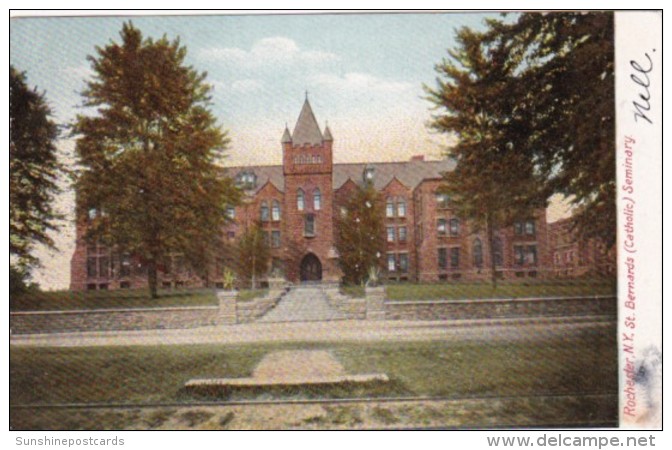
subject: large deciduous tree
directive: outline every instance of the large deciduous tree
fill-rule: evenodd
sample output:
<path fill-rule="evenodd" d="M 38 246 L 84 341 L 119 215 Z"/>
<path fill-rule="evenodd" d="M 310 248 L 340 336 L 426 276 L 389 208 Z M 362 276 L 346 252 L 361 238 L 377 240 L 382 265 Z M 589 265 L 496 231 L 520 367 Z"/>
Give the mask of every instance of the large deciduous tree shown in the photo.
<path fill-rule="evenodd" d="M 500 49 L 506 49 L 508 53 L 505 63 L 516 67 L 516 84 L 522 87 L 514 96 L 521 118 L 530 126 L 526 142 L 526 151 L 545 180 L 548 190 L 568 197 L 575 207 L 575 222 L 581 235 L 586 238 L 597 238 L 607 245 L 613 245 L 616 235 L 615 174 L 614 22 L 612 12 L 564 12 L 560 13 L 528 13 L 520 15 L 515 21 L 491 20 L 484 40 Z"/>
<path fill-rule="evenodd" d="M 57 230 L 57 221 L 60 217 L 54 209 L 54 197 L 59 193 L 58 178 L 63 169 L 57 157 L 56 141 L 59 134 L 58 128 L 51 118 L 51 112 L 44 95 L 28 87 L 25 75 L 10 65 L 10 140 L 9 144 L 10 178 L 10 254 L 13 258 L 12 264 L 16 273 L 25 277 L 31 268 L 40 263 L 33 253 L 35 244 L 43 244 L 53 248 L 54 243 L 48 232 Z"/>
<path fill-rule="evenodd" d="M 449 51 L 450 57 L 435 67 L 439 75 L 436 88 L 427 90 L 430 100 L 438 107 L 432 125 L 439 132 L 449 133 L 457 141 L 448 151 L 448 155 L 456 162 L 455 169 L 443 175 L 445 181 L 440 190 L 449 196 L 449 207 L 461 218 L 470 221 L 475 231 L 484 230 L 490 251 L 492 284 L 496 286 L 495 260 L 493 254 L 497 230 L 512 223 L 515 219 L 532 215 L 535 209 L 545 205 L 545 194 L 532 162 L 519 143 L 528 132 L 528 127 L 516 109 L 516 92 L 520 89 L 515 82 L 514 66 L 505 62 L 507 58 L 506 49 L 491 48 L 485 43 L 483 34 L 464 28 L 457 33 L 457 47 Z"/>
<path fill-rule="evenodd" d="M 379 195 L 372 185 L 368 184 L 363 187 L 357 187 L 349 198 L 342 210 L 337 212 L 335 223 L 337 234 L 335 245 L 339 255 L 339 264 L 344 276 L 344 282 L 348 284 L 362 284 L 367 281 L 370 271 L 379 269 L 382 264 L 381 256 L 385 249 L 384 230 L 384 206 Z"/>
<path fill-rule="evenodd" d="M 229 178 L 223 176 L 217 163 L 223 156 L 228 140 L 210 111 L 210 86 L 205 83 L 206 75 L 185 64 L 186 49 L 176 40 L 143 38 L 142 33 L 128 22 L 120 33 L 121 43 L 111 42 L 106 46 L 96 48 L 96 55 L 88 57 L 94 74 L 83 93 L 84 106 L 97 109 L 94 114 L 77 116 L 74 133 L 78 137 L 76 149 L 81 169 L 76 184 L 78 199 L 78 218 L 88 217 L 88 239 L 100 239 L 122 251 L 136 255 L 147 270 L 148 282 L 152 297 L 157 297 L 157 268 L 170 253 L 183 253 L 196 267 L 205 265 L 209 252 L 199 251 L 208 243 L 221 239 L 221 228 L 225 224 L 225 205 L 237 203 L 238 192 Z"/>

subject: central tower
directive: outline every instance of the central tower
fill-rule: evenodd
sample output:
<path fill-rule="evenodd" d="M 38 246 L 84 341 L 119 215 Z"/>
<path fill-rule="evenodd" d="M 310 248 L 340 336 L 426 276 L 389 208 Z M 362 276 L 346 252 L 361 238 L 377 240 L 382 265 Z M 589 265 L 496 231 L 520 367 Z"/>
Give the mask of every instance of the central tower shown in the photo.
<path fill-rule="evenodd" d="M 340 273 L 336 263 L 336 253 L 334 248 L 333 211 L 333 195 L 332 174 L 333 168 L 332 135 L 327 125 L 322 133 L 306 95 L 306 98 L 292 134 L 286 126 L 281 140 L 283 151 L 283 172 L 285 179 L 285 231 L 288 259 L 285 266 L 287 279 L 296 282 L 339 281 Z"/>

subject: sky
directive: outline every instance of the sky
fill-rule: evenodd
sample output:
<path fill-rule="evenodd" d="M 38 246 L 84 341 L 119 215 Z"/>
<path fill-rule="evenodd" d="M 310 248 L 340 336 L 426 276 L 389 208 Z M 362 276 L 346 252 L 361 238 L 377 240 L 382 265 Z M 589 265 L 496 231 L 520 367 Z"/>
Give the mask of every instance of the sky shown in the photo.
<path fill-rule="evenodd" d="M 171 40 L 178 37 L 187 50 L 186 63 L 208 74 L 206 80 L 214 89 L 211 109 L 231 139 L 226 165 L 279 164 L 282 156 L 280 140 L 286 123 L 292 131 L 307 92 L 313 110 L 322 128 L 328 123 L 334 138 L 334 162 L 353 162 L 406 160 L 412 155 L 423 154 L 432 159 L 440 157 L 451 141 L 427 128 L 433 111 L 422 86 L 435 86 L 435 67 L 455 44 L 455 31 L 461 27 L 482 28 L 484 19 L 495 15 L 479 13 L 426 13 L 422 14 L 353 14 L 162 16 L 106 17 L 16 17 L 10 20 L 10 63 L 26 74 L 28 83 L 45 92 L 56 122 L 66 125 L 79 113 L 86 113 L 79 94 L 92 74 L 87 56 L 96 56 L 96 48 L 120 41 L 119 33 L 124 22 L 130 20 L 146 37 L 159 38 L 165 34 Z M 34 273 L 34 279 L 45 289 L 66 289 L 69 282 L 69 261 L 74 249 L 73 209 L 75 197 L 65 184 L 64 192 L 57 200 L 57 208 L 67 216 L 61 231 L 55 237 L 58 251 L 40 249 L 38 254 L 44 267 Z M 65 135 L 58 144 L 64 162 L 72 164 L 74 142 Z M 566 214 L 566 207 L 555 200 L 549 210 L 549 222 Z"/>

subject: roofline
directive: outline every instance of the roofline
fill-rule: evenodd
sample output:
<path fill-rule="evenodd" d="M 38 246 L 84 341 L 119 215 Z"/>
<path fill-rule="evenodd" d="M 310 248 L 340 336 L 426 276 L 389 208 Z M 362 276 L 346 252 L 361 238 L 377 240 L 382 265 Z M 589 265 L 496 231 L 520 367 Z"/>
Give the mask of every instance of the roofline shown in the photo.
<path fill-rule="evenodd" d="M 404 160 L 399 161 L 391 161 L 369 162 L 341 162 L 343 163 L 334 162 L 333 166 L 355 165 L 372 164 L 378 165 L 385 164 L 390 164 L 419 163 L 421 164 L 438 163 L 446 162 L 446 160 L 428 160 L 420 161 Z M 252 164 L 254 165 L 249 165 L 241 166 L 243 165 L 233 166 L 219 166 L 225 169 L 240 169 L 256 167 L 270 168 L 273 167 L 283 167 L 283 164 Z"/>

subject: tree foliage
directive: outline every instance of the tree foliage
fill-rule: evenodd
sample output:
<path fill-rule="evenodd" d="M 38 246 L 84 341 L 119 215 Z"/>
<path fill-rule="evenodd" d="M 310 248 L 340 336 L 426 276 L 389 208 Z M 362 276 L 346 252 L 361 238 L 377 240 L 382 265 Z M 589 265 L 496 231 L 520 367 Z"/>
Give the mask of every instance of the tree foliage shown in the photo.
<path fill-rule="evenodd" d="M 94 75 L 83 93 L 85 106 L 96 109 L 95 114 L 78 116 L 73 131 L 78 137 L 76 150 L 81 168 L 76 185 L 78 197 L 78 218 L 89 217 L 88 238 L 103 240 L 120 250 L 136 255 L 146 267 L 151 294 L 156 297 L 157 267 L 170 253 L 181 253 L 196 267 L 206 268 L 212 255 L 201 250 L 220 240 L 226 205 L 238 202 L 238 192 L 229 178 L 224 177 L 217 163 L 223 155 L 228 139 L 209 110 L 211 87 L 204 82 L 206 75 L 184 64 L 186 49 L 176 40 L 144 38 L 139 30 L 127 22 L 120 33 L 121 43 L 112 42 L 106 46 L 96 48 L 96 56 L 89 56 Z"/>
<path fill-rule="evenodd" d="M 54 209 L 54 198 L 59 192 L 57 181 L 64 168 L 58 161 L 56 143 L 59 133 L 58 127 L 50 118 L 51 112 L 44 95 L 28 87 L 25 75 L 10 65 L 10 159 L 10 255 L 15 258 L 16 270 L 25 274 L 39 262 L 33 254 L 34 246 L 39 243 L 53 248 L 54 243 L 48 232 L 57 230 L 57 221 L 60 217 Z"/>
<path fill-rule="evenodd" d="M 544 206 L 546 195 L 533 162 L 522 150 L 520 142 L 528 132 L 524 117 L 517 111 L 515 74 L 512 66 L 502 63 L 507 57 L 507 51 L 489 47 L 484 43 L 484 35 L 463 27 L 457 34 L 457 48 L 450 51 L 450 57 L 437 66 L 439 76 L 436 89 L 428 89 L 430 100 L 436 104 L 438 112 L 434 117 L 433 128 L 451 134 L 456 138 L 456 143 L 449 151 L 449 155 L 456 163 L 454 170 L 446 173 L 441 191 L 449 196 L 451 209 L 461 218 L 469 221 L 478 230 L 484 228 L 490 250 L 494 247 L 495 232 L 502 227 L 510 224 L 516 219 L 532 215 L 535 209 Z M 494 258 L 490 258 L 492 281 L 496 284 Z"/>
<path fill-rule="evenodd" d="M 384 231 L 384 206 L 377 191 L 370 184 L 363 187 L 358 187 L 349 198 L 342 212 L 337 213 L 335 220 L 335 226 L 337 231 L 336 248 L 339 254 L 339 264 L 344 276 L 344 282 L 350 284 L 363 284 L 367 280 L 370 268 L 380 268 L 382 264 L 382 256 L 385 248 Z"/>
<path fill-rule="evenodd" d="M 235 263 L 238 277 L 245 285 L 249 285 L 253 289 L 257 289 L 257 281 L 268 272 L 270 253 L 269 244 L 260 225 L 256 223 L 246 229 L 237 244 L 237 259 Z"/>
<path fill-rule="evenodd" d="M 529 127 L 529 133 L 524 142 L 527 153 L 541 175 L 549 192 L 563 194 L 574 204 L 577 229 L 583 237 L 598 238 L 610 247 L 616 240 L 615 174 L 614 35 L 613 12 L 566 12 L 545 14 L 535 13 L 522 14 L 516 21 L 509 23 L 499 20 L 490 21 L 484 41 L 500 49 L 506 49 L 508 53 L 505 63 L 514 67 L 517 72 L 515 82 L 523 88 L 514 95 L 522 116 Z"/>
<path fill-rule="evenodd" d="M 456 49 L 449 51 L 450 57 L 436 67 L 439 74 L 436 87 L 428 90 L 430 99 L 439 111 L 433 122 L 434 128 L 457 137 L 457 144 L 448 152 L 457 162 L 455 171 L 447 175 L 446 190 L 452 194 L 455 205 L 465 217 L 477 219 L 493 211 L 496 225 L 504 225 L 514 217 L 543 204 L 552 194 L 561 194 L 573 202 L 575 222 L 582 237 L 598 237 L 609 246 L 615 241 L 615 186 L 613 13 L 568 13 L 525 13 L 511 20 L 489 20 L 485 31 L 459 30 Z"/>

